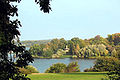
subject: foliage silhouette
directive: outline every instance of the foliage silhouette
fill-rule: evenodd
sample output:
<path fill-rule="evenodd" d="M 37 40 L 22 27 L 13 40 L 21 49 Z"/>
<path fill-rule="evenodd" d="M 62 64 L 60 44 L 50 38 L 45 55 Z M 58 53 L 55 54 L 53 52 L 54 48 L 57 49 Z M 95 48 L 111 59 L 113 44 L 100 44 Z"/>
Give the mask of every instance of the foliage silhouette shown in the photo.
<path fill-rule="evenodd" d="M 18 11 L 17 5 L 14 5 L 14 3 L 20 3 L 21 0 L 0 0 L 0 80 L 10 80 L 8 79 L 15 80 L 31 80 L 26 76 L 28 75 L 21 74 L 19 70 L 18 71 L 18 67 L 25 67 L 29 64 L 27 63 L 33 62 L 33 59 L 29 52 L 25 50 L 25 47 L 21 45 L 21 42 L 20 44 L 19 39 L 20 33 L 18 29 L 22 26 L 20 23 L 21 22 L 17 19 L 13 20 L 11 20 L 11 16 L 12 17 L 18 16 L 17 10 Z M 49 10 L 51 10 L 50 5 L 50 1 L 48 0 L 35 0 L 36 3 L 40 5 L 40 10 L 41 10 L 45 13 L 49 13 Z M 16 61 L 12 55 L 13 55 L 13 54 L 17 56 Z M 16 44 L 14 43 L 17 42 Z"/>

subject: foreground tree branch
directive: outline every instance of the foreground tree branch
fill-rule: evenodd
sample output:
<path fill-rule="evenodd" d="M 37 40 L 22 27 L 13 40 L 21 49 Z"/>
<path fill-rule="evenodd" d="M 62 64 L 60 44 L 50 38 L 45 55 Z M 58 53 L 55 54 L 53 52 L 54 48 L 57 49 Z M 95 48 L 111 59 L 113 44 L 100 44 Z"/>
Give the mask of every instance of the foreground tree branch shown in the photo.
<path fill-rule="evenodd" d="M 28 51 L 27 52 L 24 45 L 23 47 L 19 41 L 19 39 L 20 33 L 18 29 L 22 26 L 20 23 L 20 21 L 18 19 L 12 20 L 9 18 L 16 16 L 18 16 L 17 10 L 18 11 L 17 5 L 14 5 L 14 3 L 20 3 L 21 0 L 0 0 L 0 80 L 10 80 L 8 79 L 17 80 L 31 80 L 26 76 L 28 75 L 21 74 L 19 71 L 18 67 L 23 67 L 27 66 L 30 62 L 33 62 L 33 58 L 32 57 Z M 39 3 L 40 9 L 41 10 L 46 13 L 49 13 L 49 10 L 51 10 L 50 5 L 50 1 L 48 0 L 35 0 L 35 1 L 38 5 Z M 9 57 L 9 55 L 13 55 L 13 54 L 17 56 L 16 60 L 14 60 L 13 56 Z M 11 3 L 12 1 L 12 5 Z"/>

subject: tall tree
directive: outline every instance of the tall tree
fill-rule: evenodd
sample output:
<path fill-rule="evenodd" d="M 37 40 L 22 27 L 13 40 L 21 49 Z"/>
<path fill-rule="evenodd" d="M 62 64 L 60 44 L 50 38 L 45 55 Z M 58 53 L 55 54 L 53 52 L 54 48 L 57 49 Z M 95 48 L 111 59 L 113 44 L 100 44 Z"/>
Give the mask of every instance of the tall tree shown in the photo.
<path fill-rule="evenodd" d="M 18 11 L 17 5 L 13 5 L 15 4 L 11 2 L 21 3 L 19 2 L 22 0 L 0 0 L 0 80 L 10 80 L 8 79 L 15 80 L 31 80 L 25 76 L 27 75 L 25 75 L 21 74 L 18 69 L 17 67 L 24 67 L 29 64 L 28 63 L 33 61 L 32 57 L 29 53 L 29 52 L 25 50 L 25 47 L 20 44 L 19 39 L 20 34 L 19 30 L 18 30 L 21 25 L 19 20 L 18 19 L 12 20 L 9 18 L 13 17 L 18 16 L 17 10 Z M 50 6 L 50 1 L 48 0 L 35 0 L 36 3 L 40 5 L 40 10 L 41 10 L 46 13 L 47 11 L 49 14 Z M 8 56 L 12 54 L 12 53 L 16 54 L 18 56 L 17 60 L 14 60 L 12 56 L 10 57 Z M 15 44 L 15 41 L 17 41 L 17 44 Z"/>
<path fill-rule="evenodd" d="M 108 35 L 108 38 L 107 38 L 109 42 L 113 45 L 120 45 L 120 33 L 114 33 L 116 34 Z"/>
<path fill-rule="evenodd" d="M 96 45 L 97 44 L 103 44 L 107 46 L 109 43 L 107 39 L 102 37 L 99 35 L 95 36 L 95 37 L 90 39 L 89 42 L 90 40 L 90 44 Z"/>

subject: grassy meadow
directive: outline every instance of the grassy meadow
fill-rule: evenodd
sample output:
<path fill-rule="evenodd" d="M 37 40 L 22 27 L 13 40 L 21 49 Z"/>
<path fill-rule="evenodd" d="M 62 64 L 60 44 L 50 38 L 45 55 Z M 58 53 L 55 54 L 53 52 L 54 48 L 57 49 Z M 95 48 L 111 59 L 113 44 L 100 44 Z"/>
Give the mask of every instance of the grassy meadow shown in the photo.
<path fill-rule="evenodd" d="M 100 80 L 105 77 L 105 74 L 107 73 L 97 72 L 81 72 L 79 73 L 44 73 L 32 74 L 28 75 L 31 79 L 32 80 Z"/>

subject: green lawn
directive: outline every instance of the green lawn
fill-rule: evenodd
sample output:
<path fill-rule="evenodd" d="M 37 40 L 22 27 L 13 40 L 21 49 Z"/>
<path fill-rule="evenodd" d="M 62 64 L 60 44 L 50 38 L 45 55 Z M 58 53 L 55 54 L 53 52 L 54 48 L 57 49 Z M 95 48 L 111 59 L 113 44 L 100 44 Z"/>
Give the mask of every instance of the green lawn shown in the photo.
<path fill-rule="evenodd" d="M 60 56 L 60 58 L 72 58 L 72 55 L 62 55 L 64 56 Z"/>
<path fill-rule="evenodd" d="M 43 74 L 45 73 L 41 74 L 34 74 L 28 75 L 31 79 L 32 80 L 101 80 L 101 78 L 104 78 L 106 73 L 102 73 L 88 72 L 82 72 L 80 73 L 47 73 Z"/>

